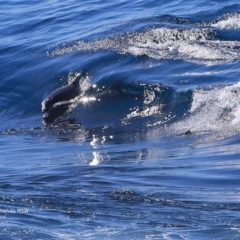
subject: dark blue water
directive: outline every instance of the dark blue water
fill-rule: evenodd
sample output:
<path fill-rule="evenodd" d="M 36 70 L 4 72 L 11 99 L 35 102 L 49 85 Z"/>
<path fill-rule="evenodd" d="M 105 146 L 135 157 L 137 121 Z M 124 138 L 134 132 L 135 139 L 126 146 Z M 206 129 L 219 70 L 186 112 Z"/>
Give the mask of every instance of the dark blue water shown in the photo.
<path fill-rule="evenodd" d="M 41 1 L 9 0 L 1 3 L 0 26 L 0 115 L 1 119 L 0 134 L 0 239 L 240 239 L 240 6 L 239 1 L 182 1 L 178 0 L 164 1 L 78 1 L 74 0 L 60 1 Z M 51 92 L 73 81 L 81 72 L 85 74 L 80 86 L 82 94 L 70 104 L 70 108 L 51 124 L 45 125 L 42 121 L 41 103 Z"/>

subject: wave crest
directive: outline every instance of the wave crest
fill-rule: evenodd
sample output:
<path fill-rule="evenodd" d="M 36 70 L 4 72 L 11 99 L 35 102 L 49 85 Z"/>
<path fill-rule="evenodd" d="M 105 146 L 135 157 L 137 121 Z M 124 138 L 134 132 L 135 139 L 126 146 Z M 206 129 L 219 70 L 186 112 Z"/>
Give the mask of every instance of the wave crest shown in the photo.
<path fill-rule="evenodd" d="M 240 27 L 240 14 L 238 13 L 233 13 L 229 14 L 226 14 L 218 19 L 218 20 L 211 24 L 212 27 L 214 27 L 222 29 L 239 29 Z"/>
<path fill-rule="evenodd" d="M 182 59 L 191 61 L 209 61 L 213 64 L 221 61 L 226 62 L 240 59 L 240 51 L 239 53 L 240 43 L 237 41 L 222 41 L 217 39 L 217 35 L 213 30 L 206 28 L 179 29 L 162 27 L 164 28 L 150 29 L 143 32 L 132 32 L 124 35 L 120 35 L 112 38 L 97 39 L 97 40 L 88 42 L 84 41 L 79 41 L 70 46 L 56 49 L 53 53 L 53 55 L 60 55 L 69 53 L 75 51 L 87 51 L 110 50 L 115 51 L 121 54 L 130 54 L 137 56 L 145 55 L 151 58 L 158 59 Z"/>

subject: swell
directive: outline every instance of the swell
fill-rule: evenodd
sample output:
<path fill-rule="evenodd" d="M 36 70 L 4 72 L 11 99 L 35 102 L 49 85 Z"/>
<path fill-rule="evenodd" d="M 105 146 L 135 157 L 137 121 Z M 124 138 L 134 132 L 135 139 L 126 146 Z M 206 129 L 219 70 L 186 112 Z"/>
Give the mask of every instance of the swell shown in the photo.
<path fill-rule="evenodd" d="M 135 81 L 128 79 L 117 79 L 110 75 L 91 85 L 89 76 L 82 84 L 82 88 L 86 91 L 78 99 L 74 101 L 71 109 L 71 113 L 67 115 L 67 119 L 76 118 L 78 123 L 82 123 L 86 126 L 91 126 L 95 127 L 104 126 L 112 126 L 137 125 L 139 122 L 141 126 L 153 126 L 166 124 L 170 126 L 175 124 L 175 127 L 182 124 L 181 131 L 190 129 L 193 131 L 208 131 L 223 128 L 229 126 L 238 126 L 240 117 L 240 87 L 239 83 L 230 85 L 222 85 L 192 89 L 181 91 L 167 85 L 152 83 L 141 81 Z"/>
<path fill-rule="evenodd" d="M 41 137 L 45 137 L 51 135 L 64 141 L 72 140 L 81 138 L 86 139 L 91 139 L 93 134 L 106 134 L 106 136 L 115 135 L 116 131 L 128 134 L 135 132 L 148 133 L 143 137 L 151 139 L 178 136 L 193 136 L 188 140 L 194 143 L 209 142 L 227 138 L 235 135 L 239 133 L 240 120 L 240 83 L 229 85 L 220 85 L 183 91 L 178 91 L 172 87 L 160 84 L 151 84 L 143 82 L 136 82 L 127 80 L 123 81 L 114 81 L 110 78 L 106 78 L 98 82 L 99 83 L 88 86 L 89 82 L 84 87 L 89 86 L 85 92 L 72 106 L 71 110 L 65 115 L 53 124 L 47 127 L 17 128 L 13 128 L 1 131 L 1 134 L 8 135 L 15 134 L 22 134 Z"/>

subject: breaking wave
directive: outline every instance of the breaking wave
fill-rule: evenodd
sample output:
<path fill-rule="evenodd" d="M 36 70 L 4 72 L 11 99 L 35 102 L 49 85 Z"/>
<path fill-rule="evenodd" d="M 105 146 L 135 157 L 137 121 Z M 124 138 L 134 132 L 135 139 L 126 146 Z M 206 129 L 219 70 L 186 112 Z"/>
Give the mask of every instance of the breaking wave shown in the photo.
<path fill-rule="evenodd" d="M 239 29 L 240 27 L 240 14 L 238 13 L 233 13 L 229 14 L 226 14 L 221 17 L 216 21 L 211 24 L 212 27 L 214 27 L 222 29 Z"/>
<path fill-rule="evenodd" d="M 98 39 L 91 41 L 81 40 L 69 45 L 65 45 L 56 49 L 51 53 L 54 55 L 61 55 L 77 51 L 93 51 L 106 50 L 115 51 L 121 54 L 131 54 L 135 56 L 145 55 L 151 58 L 158 59 L 183 59 L 189 61 L 199 61 L 217 63 L 220 61 L 227 62 L 240 59 L 240 41 L 230 41 L 219 38 L 218 34 L 215 30 L 215 28 L 222 29 L 237 29 L 240 25 L 240 14 L 235 13 L 224 15 L 214 22 L 208 24 L 184 25 L 176 27 L 176 25 L 169 27 L 168 26 L 148 28 L 141 32 L 135 31 L 126 34 L 122 34 L 112 37 Z"/>
<path fill-rule="evenodd" d="M 203 137 L 198 138 L 197 142 L 205 142 L 214 141 L 218 139 L 223 139 L 227 137 L 232 136 L 239 133 L 240 121 L 240 81 L 236 84 L 224 86 L 217 86 L 207 89 L 197 89 L 193 91 L 191 105 L 188 112 L 187 117 L 179 121 L 175 122 L 168 128 L 168 132 L 172 134 L 176 134 L 187 133 L 196 134 Z M 207 136 L 202 136 L 202 135 L 207 134 Z"/>
<path fill-rule="evenodd" d="M 74 102 L 74 107 L 68 112 L 67 119 L 75 118 L 86 127 L 102 127 L 107 128 L 112 127 L 116 128 L 121 127 L 134 126 L 135 129 L 145 127 L 157 127 L 161 132 L 163 128 L 166 135 L 174 135 L 183 134 L 187 132 L 200 134 L 208 132 L 212 132 L 219 137 L 221 132 L 226 136 L 234 134 L 239 131 L 240 120 L 240 82 L 232 85 L 221 85 L 184 91 L 177 91 L 168 86 L 157 84 L 134 83 L 127 81 L 117 81 L 113 84 L 103 80 L 90 86 L 89 75 L 83 82 L 87 87 L 83 95 L 78 99 L 78 103 Z M 69 76 L 71 79 L 74 75 Z"/>

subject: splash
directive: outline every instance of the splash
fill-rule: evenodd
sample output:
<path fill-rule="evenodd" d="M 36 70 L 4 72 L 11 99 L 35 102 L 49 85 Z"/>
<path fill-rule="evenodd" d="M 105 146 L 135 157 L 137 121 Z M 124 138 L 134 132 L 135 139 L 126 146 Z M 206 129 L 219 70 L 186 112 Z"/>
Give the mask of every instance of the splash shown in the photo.
<path fill-rule="evenodd" d="M 219 86 L 209 89 L 200 89 L 194 90 L 192 97 L 192 103 L 189 112 L 188 117 L 181 121 L 175 123 L 168 129 L 174 133 L 183 133 L 189 130 L 196 133 L 213 132 L 220 136 L 225 136 L 229 135 L 234 134 L 238 131 L 240 123 L 240 82 L 234 85 L 226 86 Z"/>
<path fill-rule="evenodd" d="M 85 76 L 80 79 L 79 83 L 80 89 L 81 87 L 81 92 L 84 92 L 90 88 L 91 84 L 91 80 L 90 76 L 86 74 Z M 70 84 L 78 77 L 83 73 L 80 72 L 70 72 L 68 76 L 68 84 Z"/>
<path fill-rule="evenodd" d="M 193 100 L 191 108 L 189 113 L 195 114 L 201 112 L 202 115 L 206 117 L 205 123 L 212 126 L 217 127 L 221 127 L 227 124 L 231 124 L 234 125 L 240 122 L 240 115 L 238 114 L 240 111 L 240 83 L 229 86 L 221 87 L 216 87 L 209 91 L 199 90 L 195 90 L 193 96 Z"/>
<path fill-rule="evenodd" d="M 240 27 L 240 14 L 238 13 L 230 13 L 232 14 L 227 14 L 223 16 L 213 23 L 212 22 L 211 26 L 214 27 L 222 29 L 239 29 Z"/>
<path fill-rule="evenodd" d="M 153 106 L 145 106 L 141 108 L 140 107 L 136 107 L 133 109 L 132 109 L 131 113 L 127 114 L 127 115 L 122 121 L 122 123 L 126 124 L 128 120 L 129 120 L 133 118 L 142 118 L 157 115 L 159 116 L 164 113 L 162 113 L 163 105 L 161 104 Z"/>

